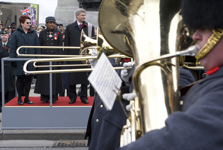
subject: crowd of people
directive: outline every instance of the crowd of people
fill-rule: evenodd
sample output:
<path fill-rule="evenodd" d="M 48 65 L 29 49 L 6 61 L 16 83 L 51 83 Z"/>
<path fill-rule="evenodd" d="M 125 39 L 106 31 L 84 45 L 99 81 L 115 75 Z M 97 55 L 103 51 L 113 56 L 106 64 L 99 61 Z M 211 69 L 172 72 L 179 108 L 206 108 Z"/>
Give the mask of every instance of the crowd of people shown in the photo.
<path fill-rule="evenodd" d="M 19 25 L 17 28 L 15 22 L 12 22 L 10 27 L 4 27 L 2 22 L 0 22 L 1 45 L 1 49 L 0 54 L 1 58 L 7 57 L 14 58 L 18 58 L 16 51 L 18 47 L 23 46 L 80 46 L 80 41 L 81 29 L 88 35 L 88 30 L 92 31 L 90 37 L 94 37 L 94 26 L 93 26 L 85 21 L 86 11 L 83 9 L 78 9 L 76 12 L 76 16 L 77 20 L 73 23 L 69 25 L 67 29 L 63 27 L 63 24 L 57 24 L 55 17 L 50 16 L 45 19 L 45 26 L 36 27 L 36 25 L 32 25 L 29 16 L 24 15 L 20 16 L 19 21 Z M 15 86 L 17 91 L 18 99 L 18 104 L 23 105 L 24 103 L 33 104 L 33 103 L 29 98 L 30 89 L 33 78 L 37 79 L 36 80 L 34 93 L 40 94 L 40 100 L 45 103 L 49 102 L 50 98 L 49 75 L 47 74 L 29 75 L 25 75 L 23 68 L 25 61 L 10 61 L 5 68 L 5 76 L 6 80 L 5 85 L 5 91 L 10 92 L 12 96 L 5 95 L 6 99 L 5 103 L 12 99 L 15 95 Z M 84 72 L 82 73 L 65 73 L 63 74 L 59 73 L 53 74 L 52 79 L 53 95 L 52 93 L 53 101 L 51 102 L 55 103 L 58 99 L 58 95 L 64 95 L 66 89 L 70 100 L 69 104 L 75 103 L 78 95 L 79 95 L 81 100 L 83 104 L 88 104 L 87 90 L 89 83 L 87 79 L 88 73 Z M 40 54 L 55 55 L 55 56 L 64 54 L 69 55 L 79 55 L 79 49 L 66 50 L 66 49 L 22 48 L 20 51 L 21 54 Z M 53 65 L 60 65 L 64 63 L 72 64 L 83 63 L 81 62 L 77 62 L 53 62 Z M 32 64 L 27 65 L 29 71 L 36 70 Z M 81 84 L 81 88 L 77 94 L 76 92 L 76 84 Z M 42 62 L 37 65 L 49 65 L 49 62 Z M 47 67 L 45 68 L 41 68 L 41 70 L 48 70 L 51 68 Z M 62 69 L 59 67 L 51 67 L 54 69 Z M 75 32 L 71 27 L 75 26 Z M 7 81 L 14 82 L 9 84 Z M 22 96 L 25 96 L 24 101 Z"/>

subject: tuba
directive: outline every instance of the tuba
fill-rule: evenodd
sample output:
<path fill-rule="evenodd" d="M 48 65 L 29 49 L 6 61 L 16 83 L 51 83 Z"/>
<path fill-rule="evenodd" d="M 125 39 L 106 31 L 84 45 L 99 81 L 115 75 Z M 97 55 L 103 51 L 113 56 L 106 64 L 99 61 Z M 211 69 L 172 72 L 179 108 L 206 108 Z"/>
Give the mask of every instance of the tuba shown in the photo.
<path fill-rule="evenodd" d="M 180 13 L 181 0 L 103 0 L 99 10 L 99 26 L 104 37 L 109 44 L 121 53 L 134 58 L 136 68 L 133 77 L 134 88 L 137 96 L 134 100 L 130 101 L 131 107 L 129 111 L 129 117 L 123 129 L 121 137 L 121 147 L 136 140 L 150 130 L 157 129 L 164 127 L 166 118 L 173 112 L 179 110 L 180 104 L 179 100 L 178 77 L 179 71 L 178 58 L 174 57 L 182 54 L 178 52 L 177 46 L 179 30 L 178 29 L 179 24 L 182 20 Z M 187 50 L 189 51 L 183 54 L 194 52 L 195 48 Z"/>

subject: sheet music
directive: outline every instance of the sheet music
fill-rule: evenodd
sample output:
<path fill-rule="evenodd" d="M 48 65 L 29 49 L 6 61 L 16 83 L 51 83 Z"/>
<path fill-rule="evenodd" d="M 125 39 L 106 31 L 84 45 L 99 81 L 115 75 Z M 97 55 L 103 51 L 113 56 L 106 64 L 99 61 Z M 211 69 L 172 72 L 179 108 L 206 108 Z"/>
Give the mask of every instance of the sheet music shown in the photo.
<path fill-rule="evenodd" d="M 103 53 L 98 61 L 96 66 L 90 75 L 88 79 L 95 89 L 103 102 L 107 110 L 111 110 L 114 104 L 118 91 L 118 89 L 120 89 L 122 81 L 116 72 L 113 68 L 110 62 L 104 53 Z"/>

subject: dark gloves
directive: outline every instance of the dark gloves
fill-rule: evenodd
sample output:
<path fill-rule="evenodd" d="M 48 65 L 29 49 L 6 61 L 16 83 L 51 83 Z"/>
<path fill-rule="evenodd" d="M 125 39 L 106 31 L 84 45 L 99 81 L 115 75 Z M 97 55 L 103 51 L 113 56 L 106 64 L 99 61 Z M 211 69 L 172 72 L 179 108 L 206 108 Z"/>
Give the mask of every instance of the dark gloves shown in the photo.
<path fill-rule="evenodd" d="M 11 62 L 11 66 L 15 68 L 17 67 L 17 66 L 16 62 Z"/>

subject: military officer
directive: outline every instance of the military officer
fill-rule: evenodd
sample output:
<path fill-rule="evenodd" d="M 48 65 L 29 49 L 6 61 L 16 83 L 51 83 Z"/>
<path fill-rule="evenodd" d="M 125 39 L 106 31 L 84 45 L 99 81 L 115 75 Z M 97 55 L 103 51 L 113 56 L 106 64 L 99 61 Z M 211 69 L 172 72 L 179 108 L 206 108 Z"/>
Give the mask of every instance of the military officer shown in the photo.
<path fill-rule="evenodd" d="M 223 143 L 221 142 L 223 139 L 223 132 L 222 128 L 223 124 L 223 99 L 222 101 L 223 93 L 223 53 L 222 49 L 223 45 L 223 19 L 222 21 L 223 14 L 222 9 L 223 5 L 223 1 L 219 0 L 214 1 L 206 0 L 182 0 L 182 14 L 184 23 L 190 28 L 196 29 L 193 35 L 193 40 L 197 41 L 198 52 L 196 57 L 205 68 L 207 72 L 208 76 L 194 85 L 185 96 L 182 112 L 175 112 L 168 117 L 165 122 L 166 126 L 161 129 L 150 131 L 136 141 L 120 149 L 125 150 L 146 149 L 149 150 L 208 150 L 212 149 L 219 150 L 223 148 Z"/>
<path fill-rule="evenodd" d="M 119 147 L 120 143 L 120 137 L 122 128 L 125 124 L 127 117 L 119 101 L 115 101 L 114 105 L 111 111 L 107 111 L 100 97 L 97 93 L 95 93 L 94 102 L 89 117 L 88 124 L 85 137 L 86 139 L 88 136 L 88 140 L 89 150 L 114 150 L 114 149 Z M 111 64 L 115 67 L 122 66 L 124 60 L 119 60 L 118 65 L 116 60 L 110 58 L 109 60 Z M 130 92 L 129 91 L 129 86 L 126 86 L 124 82 L 123 81 L 121 88 L 121 92 L 122 94 Z M 123 99 L 121 101 L 124 107 L 129 104 L 129 102 Z M 116 72 L 120 75 L 120 69 Z"/>
<path fill-rule="evenodd" d="M 39 37 L 41 47 L 42 46 L 62 46 L 62 33 L 55 29 L 55 23 L 56 21 L 54 17 L 49 16 L 49 17 L 46 18 L 46 23 L 47 29 L 41 31 Z M 41 94 L 41 101 L 43 101 L 48 104 L 50 96 L 49 83 L 49 74 L 38 74 L 37 76 L 35 90 L 34 92 L 37 93 Z M 58 73 L 52 75 L 53 99 L 53 103 L 55 103 L 58 99 L 58 93 L 62 92 L 63 91 L 62 82 L 62 78 L 60 73 Z M 63 51 L 62 49 L 46 49 L 42 48 L 41 51 L 42 54 L 55 55 L 60 55 L 64 52 Z M 42 62 L 38 65 L 49 65 L 49 63 L 47 62 Z M 49 68 L 41 68 L 41 70 L 49 70 Z M 53 65 L 60 64 L 59 62 L 54 62 Z M 52 69 L 59 69 L 54 67 L 53 67 Z"/>
<path fill-rule="evenodd" d="M 15 77 L 13 75 L 14 68 L 12 67 L 10 62 L 6 61 L 4 65 L 4 73 L 5 89 L 5 97 L 6 103 L 13 98 L 14 98 L 15 94 Z M 9 46 L 10 44 L 8 38 L 9 38 L 9 34 L 7 30 L 4 30 L 1 32 L 2 42 L 0 42 L 0 58 L 9 57 Z M 0 102 L 0 109 L 2 105 L 2 99 Z M 0 86 L 0 92 L 2 92 L 2 86 Z M 0 99 L 2 98 L 1 96 Z M 1 80 L 0 82 L 1 84 Z"/>

